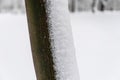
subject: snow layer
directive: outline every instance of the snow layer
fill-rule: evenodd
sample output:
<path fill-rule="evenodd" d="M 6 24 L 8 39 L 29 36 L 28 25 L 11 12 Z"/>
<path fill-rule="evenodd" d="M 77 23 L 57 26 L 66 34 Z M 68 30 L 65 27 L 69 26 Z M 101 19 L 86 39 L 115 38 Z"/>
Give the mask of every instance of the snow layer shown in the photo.
<path fill-rule="evenodd" d="M 47 11 L 49 18 L 48 20 L 49 24 L 50 37 L 52 42 L 52 46 L 51 47 L 53 52 L 54 66 L 54 67 L 56 71 L 56 76 L 57 80 L 79 80 L 79 75 L 78 73 L 76 60 L 75 55 L 74 47 L 73 43 L 71 27 L 70 23 L 69 12 L 66 10 L 68 10 L 67 3 L 68 5 L 67 0 L 47 0 Z"/>
<path fill-rule="evenodd" d="M 95 14 L 89 13 L 80 13 L 72 14 L 71 16 L 72 28 L 75 42 L 75 46 L 77 54 L 77 59 L 79 68 L 80 76 L 80 80 L 120 80 L 120 12 L 109 12 L 99 13 L 99 12 Z"/>
<path fill-rule="evenodd" d="M 94 14 L 90 13 L 80 13 L 72 14 L 71 17 L 72 27 L 75 45 L 77 60 L 79 68 L 80 76 L 80 80 L 120 80 L 120 30 L 120 12 L 107 12 L 103 13 L 98 13 Z M 26 18 L 25 15 L 5 14 L 0 14 L 0 80 L 36 80 L 33 65 L 32 57 L 31 53 L 29 37 Z M 65 57 L 66 53 L 63 57 L 67 59 L 66 62 L 67 64 L 67 60 L 69 64 L 69 58 Z M 64 48 L 63 51 L 64 53 Z"/>
<path fill-rule="evenodd" d="M 35 77 L 34 67 L 33 66 L 31 53 L 29 37 L 27 26 L 27 20 L 25 16 L 26 15 L 21 15 L 5 14 L 0 14 L 0 80 L 33 80 L 37 79 Z"/>

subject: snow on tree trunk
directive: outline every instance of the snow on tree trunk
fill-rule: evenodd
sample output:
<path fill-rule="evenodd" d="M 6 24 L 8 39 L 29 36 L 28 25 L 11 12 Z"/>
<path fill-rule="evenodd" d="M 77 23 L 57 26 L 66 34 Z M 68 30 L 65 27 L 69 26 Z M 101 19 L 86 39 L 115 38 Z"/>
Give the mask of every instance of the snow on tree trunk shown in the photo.
<path fill-rule="evenodd" d="M 72 32 L 70 23 L 68 7 L 68 3 L 67 0 L 26 0 L 26 6 L 27 10 L 28 22 L 30 34 L 31 43 L 32 49 L 33 59 L 35 67 L 36 74 L 37 76 L 37 80 L 79 80 L 79 75 L 77 67 L 77 65 L 75 57 L 75 53 L 72 36 Z"/>
<path fill-rule="evenodd" d="M 70 22 L 68 8 L 67 3 L 68 5 L 67 0 L 47 0 L 47 5 L 46 3 L 48 16 L 49 27 L 50 37 L 52 45 L 51 46 L 53 55 L 54 63 L 55 64 L 54 67 L 56 71 L 57 77 L 56 75 L 57 79 L 58 80 L 79 80 L 77 66 L 75 57 L 74 44 L 73 46 L 72 32 Z"/>

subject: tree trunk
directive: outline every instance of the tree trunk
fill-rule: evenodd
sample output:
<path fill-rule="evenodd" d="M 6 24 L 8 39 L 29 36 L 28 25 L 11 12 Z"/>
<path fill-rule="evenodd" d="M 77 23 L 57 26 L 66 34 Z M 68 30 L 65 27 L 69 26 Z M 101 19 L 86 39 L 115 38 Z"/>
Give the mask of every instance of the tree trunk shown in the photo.
<path fill-rule="evenodd" d="M 55 77 L 55 72 L 53 68 L 53 59 L 50 45 L 50 41 L 48 28 L 47 17 L 46 10 L 44 9 L 46 9 L 44 0 L 25 0 L 26 2 L 26 7 L 28 19 L 29 30 L 31 43 L 32 49 L 33 59 L 36 73 L 37 79 L 38 80 L 56 80 Z"/>
<path fill-rule="evenodd" d="M 71 12 L 75 12 L 76 4 L 75 6 L 76 0 L 69 0 L 69 9 Z"/>
<path fill-rule="evenodd" d="M 67 0 L 26 0 L 26 4 L 29 30 L 31 42 L 32 51 L 34 64 L 37 77 L 37 80 L 79 80 L 77 66 L 75 56 L 73 41 L 72 36 L 72 32 L 68 15 L 68 9 Z"/>

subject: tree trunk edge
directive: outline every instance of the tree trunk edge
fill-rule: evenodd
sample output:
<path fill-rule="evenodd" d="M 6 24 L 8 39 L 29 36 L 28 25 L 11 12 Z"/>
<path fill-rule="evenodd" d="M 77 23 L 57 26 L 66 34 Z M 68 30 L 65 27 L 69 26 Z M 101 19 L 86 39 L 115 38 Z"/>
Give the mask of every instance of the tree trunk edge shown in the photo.
<path fill-rule="evenodd" d="M 56 80 L 55 75 L 55 71 L 53 66 L 54 66 L 52 54 L 50 44 L 49 34 L 48 27 L 49 27 L 47 21 L 47 17 L 45 4 L 44 0 L 25 0 L 26 9 L 27 15 L 28 25 L 30 37 L 32 52 L 34 65 L 36 74 L 37 80 Z M 40 24 L 41 23 L 43 24 Z"/>

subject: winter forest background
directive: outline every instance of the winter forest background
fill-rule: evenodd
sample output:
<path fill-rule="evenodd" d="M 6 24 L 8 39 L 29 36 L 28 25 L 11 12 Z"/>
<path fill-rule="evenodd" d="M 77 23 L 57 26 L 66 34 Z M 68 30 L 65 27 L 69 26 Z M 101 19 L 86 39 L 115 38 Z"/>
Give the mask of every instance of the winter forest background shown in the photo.
<path fill-rule="evenodd" d="M 98 11 L 102 11 L 106 10 L 111 11 L 116 10 L 120 10 L 120 0 L 69 0 L 69 8 L 71 12 L 78 11 L 92 11 L 93 12 Z"/>
<path fill-rule="evenodd" d="M 21 13 L 25 12 L 25 9 L 24 0 L 0 0 L 0 12 L 23 12 Z"/>
<path fill-rule="evenodd" d="M 68 0 L 69 2 L 69 6 L 68 4 L 70 12 L 76 12 L 87 11 L 91 11 L 93 12 L 98 11 L 116 11 L 120 10 L 120 6 L 119 3 L 120 5 L 120 0 Z M 24 13 L 25 11 L 24 0 L 0 0 L 0 12 L 20 12 Z"/>

